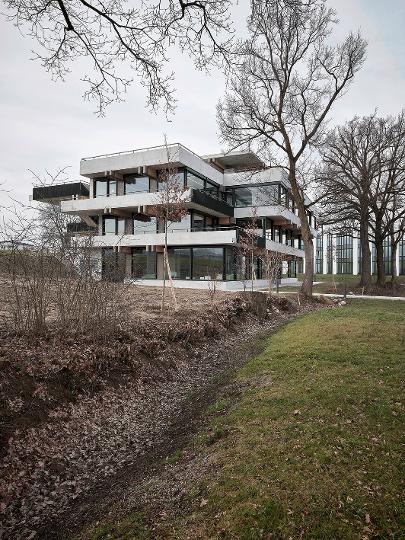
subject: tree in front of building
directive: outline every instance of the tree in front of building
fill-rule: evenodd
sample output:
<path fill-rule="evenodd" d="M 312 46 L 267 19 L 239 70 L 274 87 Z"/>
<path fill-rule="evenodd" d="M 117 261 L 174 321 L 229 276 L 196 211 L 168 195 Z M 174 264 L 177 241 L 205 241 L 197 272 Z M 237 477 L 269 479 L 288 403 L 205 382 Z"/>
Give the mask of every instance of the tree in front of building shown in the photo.
<path fill-rule="evenodd" d="M 335 101 L 342 96 L 365 59 L 366 43 L 359 34 L 350 34 L 342 43 L 332 46 L 329 42 L 329 36 L 336 22 L 335 11 L 327 7 L 324 1 L 256 0 L 251 2 L 251 14 L 248 21 L 249 38 L 237 44 L 236 65 L 230 67 L 226 95 L 218 104 L 218 118 L 222 139 L 232 148 L 242 147 L 253 148 L 274 166 L 284 166 L 288 172 L 288 178 L 300 220 L 305 252 L 306 266 L 301 291 L 305 296 L 312 296 L 314 268 L 313 237 L 307 214 L 307 202 L 304 192 L 305 185 L 299 174 L 299 166 L 307 159 L 312 147 L 319 139 L 323 131 L 325 121 Z"/>
<path fill-rule="evenodd" d="M 158 192 L 156 196 L 156 203 L 152 210 L 158 219 L 159 228 L 163 228 L 164 238 L 163 265 L 163 281 L 161 307 L 161 311 L 164 312 L 166 304 L 166 281 L 169 280 L 171 294 L 171 298 L 174 310 L 177 310 L 177 303 L 172 276 L 168 252 L 168 238 L 170 227 L 187 215 L 188 211 L 185 202 L 185 197 L 186 191 L 184 185 L 183 175 L 178 171 L 177 167 L 170 165 L 174 160 L 170 152 L 170 148 L 165 141 L 168 166 L 159 171 L 158 180 Z"/>

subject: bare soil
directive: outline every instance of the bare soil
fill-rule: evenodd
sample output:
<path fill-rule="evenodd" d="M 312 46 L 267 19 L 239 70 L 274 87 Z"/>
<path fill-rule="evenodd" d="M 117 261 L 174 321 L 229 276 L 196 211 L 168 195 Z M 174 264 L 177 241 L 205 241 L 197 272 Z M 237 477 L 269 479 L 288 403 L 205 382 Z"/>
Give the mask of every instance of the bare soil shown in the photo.
<path fill-rule="evenodd" d="M 133 312 L 125 328 L 95 340 L 94 333 L 69 336 L 50 328 L 47 334 L 34 339 L 19 335 L 4 327 L 0 336 L 0 376 L 2 445 L 0 462 L 2 526 L 0 538 L 69 538 L 102 516 L 114 505 L 124 509 L 126 500 L 142 500 L 142 486 L 165 470 L 164 458 L 185 445 L 198 428 L 202 414 L 226 384 L 231 371 L 239 367 L 256 352 L 257 337 L 265 335 L 298 313 L 314 308 L 314 306 L 297 306 L 293 301 L 257 293 L 253 299 L 249 295 L 217 292 L 213 303 L 208 294 L 200 291 L 177 290 L 180 311 L 163 318 L 160 313 L 160 289 L 145 287 L 128 288 Z"/>

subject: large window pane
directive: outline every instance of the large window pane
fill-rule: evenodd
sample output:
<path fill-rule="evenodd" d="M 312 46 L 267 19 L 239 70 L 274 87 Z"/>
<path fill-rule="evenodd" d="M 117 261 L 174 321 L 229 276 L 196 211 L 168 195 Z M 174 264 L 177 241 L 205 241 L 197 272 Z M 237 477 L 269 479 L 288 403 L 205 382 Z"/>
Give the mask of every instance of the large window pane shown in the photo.
<path fill-rule="evenodd" d="M 279 203 L 279 185 L 267 185 L 265 186 L 257 186 L 253 188 L 254 204 L 258 206 L 268 206 L 275 205 Z"/>
<path fill-rule="evenodd" d="M 108 181 L 104 180 L 96 180 L 95 183 L 95 197 L 107 196 L 108 191 Z"/>
<path fill-rule="evenodd" d="M 252 197 L 252 193 L 250 188 L 242 187 L 244 188 L 236 188 L 235 191 L 235 206 L 238 207 L 245 207 L 252 206 L 253 201 Z"/>
<path fill-rule="evenodd" d="M 188 214 L 182 218 L 180 222 L 174 222 L 169 225 L 168 230 L 170 232 L 182 231 L 191 229 L 191 218 L 190 214 Z"/>
<path fill-rule="evenodd" d="M 180 190 L 184 188 L 185 184 L 184 177 L 184 170 L 181 169 L 169 176 L 171 186 L 175 185 Z M 166 187 L 167 178 L 168 174 L 166 171 L 160 171 L 158 175 L 158 191 L 164 191 Z"/>
<path fill-rule="evenodd" d="M 125 182 L 125 194 L 128 194 L 140 192 L 149 192 L 149 177 L 145 176 L 141 177 L 131 176 L 126 176 L 124 180 Z"/>
<path fill-rule="evenodd" d="M 204 216 L 195 212 L 193 212 L 193 227 L 192 227 L 194 231 L 203 230 L 204 230 L 205 220 L 204 221 Z"/>
<path fill-rule="evenodd" d="M 191 279 L 191 250 L 188 248 L 173 248 L 169 250 L 169 261 L 173 280 L 174 279 Z"/>
<path fill-rule="evenodd" d="M 223 247 L 203 247 L 201 248 L 193 248 L 193 279 L 214 280 L 223 280 Z"/>
<path fill-rule="evenodd" d="M 157 222 L 156 217 L 151 217 L 149 221 L 142 221 L 135 218 L 134 218 L 133 222 L 133 226 L 134 234 L 156 233 L 157 231 Z"/>
<path fill-rule="evenodd" d="M 116 233 L 116 218 L 110 217 L 104 217 L 103 229 L 103 233 L 106 235 L 115 235 Z"/>
<path fill-rule="evenodd" d="M 117 181 L 115 180 L 110 180 L 109 183 L 109 196 L 116 196 L 117 194 Z"/>
<path fill-rule="evenodd" d="M 123 218 L 117 218 L 117 234 L 122 236 L 123 235 L 125 234 L 125 219 Z"/>
<path fill-rule="evenodd" d="M 340 274 L 352 274 L 353 270 L 353 238 L 350 236 L 345 235 L 345 236 L 338 235 L 336 238 L 336 251 L 337 273 Z"/>
<path fill-rule="evenodd" d="M 132 276 L 136 279 L 156 279 L 156 252 L 147 251 L 143 248 L 132 248 Z"/>
<path fill-rule="evenodd" d="M 238 257 L 237 251 L 231 247 L 225 247 L 225 276 L 226 280 L 235 280 L 236 276 Z"/>
<path fill-rule="evenodd" d="M 219 190 L 218 186 L 215 185 L 208 181 L 206 181 L 206 186 L 205 191 L 209 193 L 211 195 L 218 198 Z"/>
<path fill-rule="evenodd" d="M 204 189 L 204 179 L 201 178 L 188 171 L 187 172 L 187 187 L 197 189 Z"/>

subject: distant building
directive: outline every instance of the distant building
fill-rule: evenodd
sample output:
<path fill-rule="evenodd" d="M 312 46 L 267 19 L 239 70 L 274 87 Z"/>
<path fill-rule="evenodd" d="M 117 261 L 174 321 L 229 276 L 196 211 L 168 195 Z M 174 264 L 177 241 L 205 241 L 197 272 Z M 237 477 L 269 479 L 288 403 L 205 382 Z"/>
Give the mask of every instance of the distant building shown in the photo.
<path fill-rule="evenodd" d="M 362 262 L 359 236 L 346 234 L 339 234 L 331 232 L 324 233 L 320 232 L 314 241 L 315 250 L 315 272 L 318 274 L 350 274 L 357 275 L 361 273 L 361 266 Z M 399 243 L 396 262 L 397 275 L 405 275 L 405 239 Z M 385 271 L 387 275 L 391 275 L 391 243 L 389 238 L 384 241 L 384 259 Z M 375 245 L 370 242 L 371 260 L 371 270 L 372 274 L 376 274 L 376 260 Z"/>

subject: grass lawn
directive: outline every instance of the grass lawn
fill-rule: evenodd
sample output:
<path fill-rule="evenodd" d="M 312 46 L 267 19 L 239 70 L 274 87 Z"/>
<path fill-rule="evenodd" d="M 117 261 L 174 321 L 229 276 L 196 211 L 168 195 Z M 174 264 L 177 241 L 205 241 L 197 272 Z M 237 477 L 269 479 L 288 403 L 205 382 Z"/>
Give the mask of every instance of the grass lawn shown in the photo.
<path fill-rule="evenodd" d="M 402 302 L 351 300 L 345 308 L 323 310 L 296 319 L 270 337 L 263 353 L 249 362 L 236 376 L 248 385 L 237 402 L 212 408 L 210 427 L 194 441 L 194 450 L 210 462 L 210 473 L 190 489 L 188 510 L 185 515 L 169 517 L 154 530 L 152 538 L 231 539 L 394 539 L 405 538 L 403 495 L 404 482 L 401 474 L 403 434 L 403 379 L 405 359 L 405 306 Z M 118 527 L 109 538 L 122 538 Z M 146 528 L 139 537 L 149 537 Z"/>
<path fill-rule="evenodd" d="M 314 277 L 314 282 L 318 282 L 313 287 L 314 293 L 332 293 L 343 294 L 346 286 L 346 293 L 357 286 L 360 280 L 360 275 L 342 274 L 333 275 L 331 274 L 316 274 Z M 280 292 L 296 292 L 299 287 L 287 285 L 280 288 Z M 397 279 L 397 283 L 401 283 L 405 284 L 405 276 L 399 276 Z M 297 274 L 298 281 L 302 281 L 303 277 L 303 274 Z M 387 276 L 387 284 L 390 280 L 390 276 Z M 373 276 L 373 282 L 375 282 L 375 276 Z M 390 294 L 388 290 L 386 294 Z"/>

